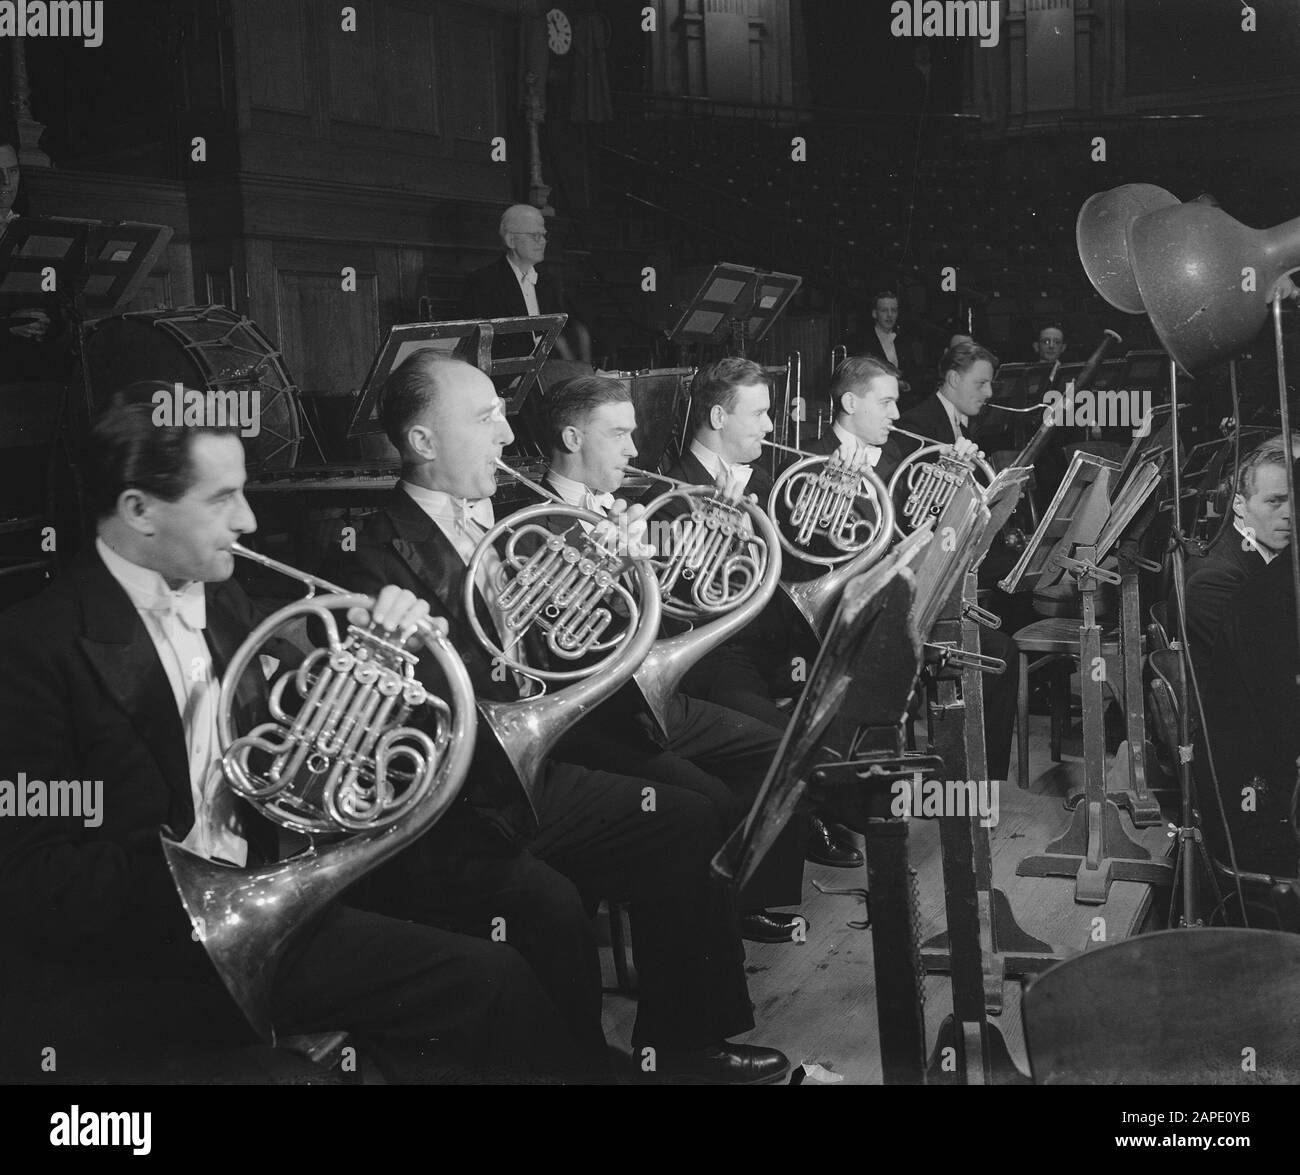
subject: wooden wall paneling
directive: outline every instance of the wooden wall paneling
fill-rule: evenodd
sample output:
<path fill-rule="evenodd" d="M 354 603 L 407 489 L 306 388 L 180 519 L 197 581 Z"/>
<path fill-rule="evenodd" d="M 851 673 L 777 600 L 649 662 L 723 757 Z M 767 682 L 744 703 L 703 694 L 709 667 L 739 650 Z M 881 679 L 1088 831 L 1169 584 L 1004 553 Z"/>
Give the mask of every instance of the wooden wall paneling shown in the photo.
<path fill-rule="evenodd" d="M 443 134 L 439 90 L 445 75 L 439 67 L 433 14 L 425 8 L 417 8 L 401 3 L 392 3 L 387 7 L 385 25 L 385 65 L 383 80 L 387 103 L 384 124 L 397 130 L 439 137 Z"/>
<path fill-rule="evenodd" d="M 442 5 L 437 14 L 440 55 L 438 66 L 447 80 L 448 135 L 464 148 L 469 148 L 469 157 L 488 157 L 490 139 L 507 131 L 500 107 L 503 57 L 499 40 L 499 27 L 494 18 L 455 6 Z M 507 134 L 509 149 L 514 152 L 527 152 L 527 144 L 521 133 Z M 519 121 L 511 119 L 511 127 Z"/>
<path fill-rule="evenodd" d="M 242 265 L 237 257 L 235 264 L 237 309 L 255 322 L 270 338 L 273 344 L 281 348 L 281 326 L 279 320 L 273 243 L 269 240 L 253 238 L 243 241 L 243 254 Z"/>
<path fill-rule="evenodd" d="M 403 250 L 399 245 L 374 249 L 374 265 L 376 280 L 377 318 L 374 335 L 374 343 L 377 348 L 380 339 L 390 326 L 403 320 L 403 303 L 401 254 Z"/>
<path fill-rule="evenodd" d="M 240 54 L 247 62 L 245 74 L 248 80 L 251 106 L 256 110 L 303 115 L 310 114 L 306 41 L 306 20 L 302 0 L 247 0 L 241 5 L 244 21 L 244 41 Z M 312 20 L 318 19 L 314 4 Z"/>
<path fill-rule="evenodd" d="M 383 33 L 377 26 L 385 17 L 385 6 L 372 0 L 370 4 L 354 4 L 357 15 L 355 31 L 343 31 L 340 6 L 333 6 L 320 20 L 320 35 L 328 119 L 332 122 L 341 122 L 373 127 L 381 126 L 381 78 L 378 49 Z"/>
<path fill-rule="evenodd" d="M 300 246 L 276 249 L 275 292 L 280 346 L 294 378 L 305 393 L 338 395 L 360 387 L 374 357 L 380 334 L 379 275 L 374 251 L 305 248 Z M 355 293 L 343 291 L 339 272 L 345 264 L 357 268 Z M 390 263 L 385 267 L 395 282 L 395 267 Z"/>

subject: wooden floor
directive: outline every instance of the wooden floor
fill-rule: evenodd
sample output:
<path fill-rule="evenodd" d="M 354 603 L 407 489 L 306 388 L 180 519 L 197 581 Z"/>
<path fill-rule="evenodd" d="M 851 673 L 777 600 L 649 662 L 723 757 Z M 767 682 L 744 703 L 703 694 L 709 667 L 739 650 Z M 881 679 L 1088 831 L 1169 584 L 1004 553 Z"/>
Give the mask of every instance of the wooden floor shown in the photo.
<path fill-rule="evenodd" d="M 749 986 L 757 1028 L 745 1040 L 782 1049 L 794 1063 L 821 1067 L 809 1072 L 803 1084 L 881 1084 L 871 931 L 852 929 L 846 923 L 863 919 L 864 905 L 860 898 L 819 893 L 813 883 L 840 890 L 864 886 L 865 870 L 832 869 L 808 863 L 802 913 L 811 923 L 806 944 L 746 944 Z M 1012 781 L 1000 794 L 1000 818 L 991 836 L 995 885 L 1004 890 L 1022 929 L 1071 953 L 1096 947 L 1097 917 L 1104 919 L 1105 942 L 1131 936 L 1151 912 L 1152 889 L 1132 882 L 1115 882 L 1105 906 L 1075 905 L 1073 879 L 1017 878 L 1016 865 L 1027 854 L 1039 852 L 1066 828 L 1070 817 L 1062 802 L 1069 792 L 1083 790 L 1083 767 L 1079 728 L 1063 745 L 1064 763 L 1052 764 L 1048 752 L 1048 718 L 1030 717 L 1030 789 L 1024 792 Z M 917 873 L 925 936 L 944 929 L 942 876 L 937 820 L 911 821 L 910 860 Z M 1021 1028 L 1019 980 L 1004 984 L 1004 1011 L 994 1018 L 1019 1066 L 1028 1071 Z M 605 1033 L 612 1046 L 628 1052 L 635 1002 L 612 993 L 605 1000 Z M 951 1005 L 948 978 L 937 975 L 927 978 L 926 1025 L 931 1044 Z M 1124 830 L 1156 858 L 1171 852 L 1172 842 L 1163 826 L 1136 832 L 1124 814 Z M 613 985 L 612 960 L 606 949 L 604 961 L 608 984 Z"/>

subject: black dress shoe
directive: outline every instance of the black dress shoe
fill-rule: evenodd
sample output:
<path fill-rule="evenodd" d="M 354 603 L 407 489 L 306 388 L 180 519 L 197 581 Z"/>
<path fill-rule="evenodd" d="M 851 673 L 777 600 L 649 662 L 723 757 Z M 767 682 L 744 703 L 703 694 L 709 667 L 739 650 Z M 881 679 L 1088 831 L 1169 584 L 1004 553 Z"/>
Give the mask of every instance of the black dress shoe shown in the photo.
<path fill-rule="evenodd" d="M 719 1045 L 680 1054 L 662 1056 L 657 1079 L 682 1084 L 709 1084 L 748 1085 L 769 1084 L 782 1081 L 790 1071 L 790 1061 L 778 1050 L 724 1041 Z"/>
<path fill-rule="evenodd" d="M 844 868 L 861 867 L 864 863 L 863 853 L 851 842 L 836 836 L 837 828 L 818 817 L 812 817 L 810 824 L 810 829 L 806 852 L 806 859 L 815 863 L 831 867 Z"/>
<path fill-rule="evenodd" d="M 797 933 L 802 939 L 809 927 L 808 921 L 801 915 L 791 915 L 761 910 L 743 915 L 741 919 L 741 933 L 745 940 L 762 943 L 782 943 L 795 941 Z"/>

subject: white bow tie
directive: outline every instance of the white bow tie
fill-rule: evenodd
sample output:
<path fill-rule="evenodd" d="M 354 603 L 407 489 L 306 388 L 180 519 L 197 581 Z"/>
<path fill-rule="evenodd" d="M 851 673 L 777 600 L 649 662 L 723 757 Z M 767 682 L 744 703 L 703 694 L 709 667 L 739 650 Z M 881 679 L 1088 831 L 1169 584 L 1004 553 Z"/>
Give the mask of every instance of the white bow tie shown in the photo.
<path fill-rule="evenodd" d="M 194 581 L 179 591 L 170 591 L 156 596 L 144 606 L 147 611 L 163 617 L 176 617 L 191 631 L 200 632 L 206 627 L 206 606 L 204 584 L 200 581 Z"/>
<path fill-rule="evenodd" d="M 752 474 L 752 466 L 745 464 L 729 464 L 719 458 L 718 473 L 716 479 L 717 487 L 725 491 L 729 483 L 734 481 L 739 492 L 743 493 Z"/>
<path fill-rule="evenodd" d="M 520 275 L 521 284 L 535 286 L 537 282 L 537 272 L 534 268 Z"/>
<path fill-rule="evenodd" d="M 583 497 L 583 508 L 607 516 L 613 510 L 614 498 L 612 493 L 595 494 L 589 489 L 585 489 Z"/>
<path fill-rule="evenodd" d="M 494 513 L 490 499 L 485 498 L 476 500 L 460 499 L 453 499 L 458 524 L 465 528 L 472 524 L 478 527 L 480 531 L 485 533 L 495 525 Z"/>

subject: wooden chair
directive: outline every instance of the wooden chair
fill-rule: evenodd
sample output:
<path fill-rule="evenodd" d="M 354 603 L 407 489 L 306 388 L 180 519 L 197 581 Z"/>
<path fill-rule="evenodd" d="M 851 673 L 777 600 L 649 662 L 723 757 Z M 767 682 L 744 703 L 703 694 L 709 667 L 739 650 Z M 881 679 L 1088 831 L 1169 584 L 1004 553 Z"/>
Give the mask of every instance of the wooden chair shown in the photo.
<path fill-rule="evenodd" d="M 1052 675 L 1050 753 L 1053 762 L 1060 762 L 1062 742 L 1070 726 L 1070 679 L 1078 660 L 1080 620 L 1067 617 L 1048 617 L 1022 627 L 1013 636 L 1019 652 L 1019 686 L 1017 710 L 1017 784 L 1022 788 L 1028 788 L 1028 765 L 1029 753 L 1028 716 L 1031 673 L 1050 668 Z M 1102 639 L 1102 654 L 1109 661 L 1120 657 L 1119 639 L 1115 632 L 1106 632 Z M 1039 654 L 1039 659 L 1031 664 L 1030 658 Z"/>
<path fill-rule="evenodd" d="M 1230 1084 L 1295 1083 L 1300 1080 L 1300 936 L 1275 931 L 1219 927 L 1171 930 L 1143 935 L 1082 953 L 1051 968 L 1029 984 L 1022 1001 L 1026 1046 L 1035 1084 Z"/>

